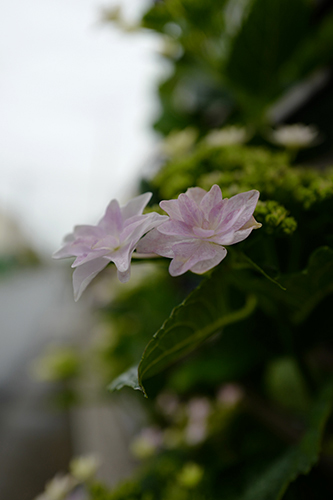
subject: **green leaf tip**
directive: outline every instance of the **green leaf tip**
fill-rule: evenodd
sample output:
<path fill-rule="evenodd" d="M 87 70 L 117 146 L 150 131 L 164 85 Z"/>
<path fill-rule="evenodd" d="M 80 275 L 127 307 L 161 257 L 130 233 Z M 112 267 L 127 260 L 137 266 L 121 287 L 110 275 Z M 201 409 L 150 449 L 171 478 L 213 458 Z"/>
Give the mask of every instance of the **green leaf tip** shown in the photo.
<path fill-rule="evenodd" d="M 108 385 L 107 389 L 112 392 L 118 390 L 122 389 L 124 387 L 129 387 L 135 390 L 139 390 L 144 392 L 138 381 L 138 365 L 132 367 L 128 370 L 120 375 Z"/>

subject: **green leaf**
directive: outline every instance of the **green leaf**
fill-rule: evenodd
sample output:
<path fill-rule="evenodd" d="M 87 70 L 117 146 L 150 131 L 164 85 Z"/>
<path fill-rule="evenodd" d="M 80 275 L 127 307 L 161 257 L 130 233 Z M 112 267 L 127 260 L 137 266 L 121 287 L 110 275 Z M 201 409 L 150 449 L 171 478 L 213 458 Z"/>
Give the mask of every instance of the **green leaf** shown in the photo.
<path fill-rule="evenodd" d="M 303 437 L 298 445 L 290 449 L 280 458 L 267 468 L 265 472 L 250 485 L 240 500 L 280 500 L 286 491 L 290 483 L 294 481 L 300 474 L 307 474 L 318 461 L 324 429 L 332 408 L 333 388 L 333 384 L 331 383 L 324 388 L 317 401 L 314 405 L 310 415 L 308 428 Z"/>
<path fill-rule="evenodd" d="M 309 260 L 308 267 L 303 271 L 296 274 L 290 275 L 283 280 L 281 280 L 287 289 L 285 298 L 294 310 L 292 318 L 294 323 L 300 323 L 305 320 L 317 305 L 329 294 L 333 292 L 333 250 L 328 247 L 321 247 L 314 251 Z"/>
<path fill-rule="evenodd" d="M 231 51 L 226 69 L 226 75 L 229 80 L 230 88 L 239 92 L 239 97 L 243 96 L 243 103 L 254 111 L 256 107 L 265 106 L 275 97 L 285 90 L 285 84 L 283 70 L 285 65 L 294 53 L 306 35 L 309 28 L 308 21 L 310 11 L 307 1 L 301 0 L 255 0 L 236 37 Z"/>
<path fill-rule="evenodd" d="M 144 380 L 159 372 L 182 357 L 189 352 L 193 350 L 206 339 L 218 332 L 227 325 L 244 319 L 252 313 L 256 306 L 256 299 L 251 293 L 247 298 L 244 304 L 238 309 L 232 309 L 228 303 L 229 297 L 224 267 L 220 266 L 187 297 L 184 302 L 173 310 L 170 316 L 148 345 L 139 366 L 139 382 L 142 388 Z"/>
<path fill-rule="evenodd" d="M 261 274 L 270 281 L 276 285 L 282 290 L 284 291 L 287 289 L 283 286 L 276 280 L 270 276 L 257 264 L 244 254 L 239 254 L 239 255 L 247 267 L 253 268 Z M 241 261 L 239 265 L 243 265 Z"/>
<path fill-rule="evenodd" d="M 106 388 L 111 391 L 119 390 L 126 386 L 130 387 L 135 390 L 142 390 L 139 384 L 138 379 L 138 366 L 134 366 L 130 368 L 130 369 L 123 373 L 114 380 L 114 381 Z"/>
<path fill-rule="evenodd" d="M 313 252 L 309 259 L 307 267 L 302 271 L 286 275 L 281 275 L 279 279 L 282 290 L 265 280 L 255 277 L 251 274 L 246 275 L 243 271 L 244 267 L 240 262 L 239 266 L 236 261 L 234 268 L 234 273 L 230 275 L 229 279 L 233 281 L 235 285 L 246 292 L 256 293 L 260 303 L 270 304 L 269 314 L 274 315 L 279 317 L 284 316 L 289 319 L 294 324 L 299 324 L 305 321 L 320 302 L 326 297 L 333 292 L 333 250 L 328 247 L 320 247 Z"/>

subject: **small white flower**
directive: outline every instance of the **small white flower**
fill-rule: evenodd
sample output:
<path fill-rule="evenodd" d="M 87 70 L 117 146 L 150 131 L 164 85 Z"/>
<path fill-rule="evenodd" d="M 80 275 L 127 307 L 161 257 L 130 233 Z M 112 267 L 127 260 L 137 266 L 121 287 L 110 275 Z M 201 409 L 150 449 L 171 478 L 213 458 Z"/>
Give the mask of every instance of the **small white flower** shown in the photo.
<path fill-rule="evenodd" d="M 87 455 L 85 456 L 80 456 L 73 459 L 70 464 L 70 470 L 74 478 L 80 482 L 84 482 L 89 480 L 93 478 L 97 471 L 98 467 L 100 463 L 99 459 L 94 455 Z"/>
<path fill-rule="evenodd" d="M 187 153 L 191 150 L 194 145 L 198 135 L 198 131 L 192 127 L 188 127 L 183 130 L 171 132 L 165 139 L 162 144 L 161 149 L 164 154 L 170 157 L 176 157 L 181 156 Z"/>
<path fill-rule="evenodd" d="M 44 493 L 35 498 L 35 500 L 64 500 L 68 494 L 77 484 L 75 480 L 72 476 L 68 475 L 56 475 L 51 481 L 47 483 Z"/>
<path fill-rule="evenodd" d="M 300 124 L 286 125 L 282 126 L 270 132 L 269 137 L 270 141 L 276 144 L 284 147 L 288 149 L 301 149 L 310 147 L 314 145 L 318 142 L 319 133 L 316 127 L 312 125 L 307 126 L 303 124 L 299 123 Z"/>
<path fill-rule="evenodd" d="M 237 144 L 242 144 L 248 141 L 250 137 L 249 132 L 245 128 L 236 126 L 230 126 L 220 129 L 213 130 L 208 134 L 206 136 L 204 141 L 211 146 L 225 146 Z"/>
<path fill-rule="evenodd" d="M 229 383 L 222 386 L 219 390 L 217 394 L 217 401 L 223 405 L 223 406 L 230 407 L 236 406 L 242 399 L 244 395 L 241 388 L 236 384 Z"/>
<path fill-rule="evenodd" d="M 207 436 L 207 420 L 211 411 L 211 406 L 209 400 L 206 398 L 194 398 L 189 401 L 187 409 L 188 417 L 188 421 L 187 426 L 185 430 L 185 437 L 186 441 L 190 446 L 194 446 L 198 444 L 204 440 Z"/>
<path fill-rule="evenodd" d="M 135 438 L 131 444 L 131 449 L 132 453 L 136 458 L 143 459 L 149 458 L 155 454 L 157 450 L 162 444 L 163 438 L 162 433 L 160 429 L 155 427 L 150 427 L 142 430 L 140 434 Z"/>

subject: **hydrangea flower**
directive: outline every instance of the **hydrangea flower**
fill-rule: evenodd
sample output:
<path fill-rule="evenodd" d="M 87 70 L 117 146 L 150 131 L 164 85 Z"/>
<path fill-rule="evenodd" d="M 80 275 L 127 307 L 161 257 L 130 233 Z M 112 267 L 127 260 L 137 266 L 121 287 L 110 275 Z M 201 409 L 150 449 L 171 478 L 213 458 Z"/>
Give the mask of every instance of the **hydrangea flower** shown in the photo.
<path fill-rule="evenodd" d="M 160 207 L 169 214 L 170 218 L 144 236 L 137 246 L 137 253 L 154 253 L 172 259 L 168 270 L 172 276 L 178 276 L 189 270 L 197 274 L 203 274 L 218 264 L 225 258 L 227 251 L 224 246 L 232 245 L 241 241 L 248 237 L 252 230 L 262 226 L 252 216 L 259 197 L 259 191 L 253 190 L 238 194 L 228 199 L 222 199 L 222 193 L 219 185 L 213 185 L 209 192 L 199 187 L 190 188 L 176 199 L 161 202 Z"/>
<path fill-rule="evenodd" d="M 143 210 L 151 198 L 152 193 L 145 193 L 128 202 L 125 206 L 120 207 L 117 200 L 112 200 L 106 210 L 105 214 L 96 226 L 90 225 L 80 225 L 75 227 L 73 232 L 65 237 L 64 246 L 52 256 L 57 259 L 75 256 L 76 258 L 72 266 L 75 270 L 73 274 L 73 284 L 75 301 L 79 299 L 82 293 L 95 276 L 111 262 L 115 264 L 117 268 L 118 277 L 121 282 L 127 282 L 130 277 L 130 265 L 132 254 L 139 240 L 144 234 L 163 222 L 168 218 L 154 212 L 147 214 L 142 214 Z"/>

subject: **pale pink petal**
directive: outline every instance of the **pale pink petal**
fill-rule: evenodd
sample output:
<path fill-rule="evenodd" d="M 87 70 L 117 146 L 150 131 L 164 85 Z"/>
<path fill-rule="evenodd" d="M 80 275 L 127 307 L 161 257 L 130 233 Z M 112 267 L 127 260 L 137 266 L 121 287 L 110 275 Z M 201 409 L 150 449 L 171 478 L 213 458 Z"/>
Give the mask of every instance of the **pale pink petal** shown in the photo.
<path fill-rule="evenodd" d="M 89 225 L 78 225 L 74 227 L 73 235 L 74 233 L 75 238 L 83 238 L 92 237 L 99 238 L 103 236 L 104 232 L 102 228 L 97 226 Z"/>
<path fill-rule="evenodd" d="M 125 283 L 129 281 L 131 273 L 131 268 L 129 267 L 126 271 L 122 272 L 118 270 L 117 272 L 117 276 L 120 282 Z"/>
<path fill-rule="evenodd" d="M 179 204 L 178 200 L 164 200 L 159 203 L 159 205 L 172 219 L 181 221 L 182 220 L 182 216 L 180 211 Z"/>
<path fill-rule="evenodd" d="M 227 206 L 228 202 L 228 199 L 224 199 L 213 207 L 209 213 L 208 215 L 209 227 L 216 229 L 223 220 L 225 215 L 225 210 Z"/>
<path fill-rule="evenodd" d="M 111 251 L 119 246 L 119 239 L 109 234 L 103 238 L 99 239 L 93 246 L 93 250 L 102 250 L 102 249 L 106 250 Z"/>
<path fill-rule="evenodd" d="M 211 240 L 219 244 L 228 246 L 242 241 L 247 238 L 253 229 L 259 229 L 262 225 L 256 221 L 252 215 L 248 222 L 238 230 L 234 232 L 232 231 L 214 236 Z"/>
<path fill-rule="evenodd" d="M 152 194 L 152 193 L 148 192 L 143 194 L 142 194 L 131 200 L 123 207 L 121 207 L 121 211 L 123 220 L 125 220 L 134 216 L 142 214 L 143 210 L 146 206 L 151 198 Z"/>
<path fill-rule="evenodd" d="M 262 227 L 262 224 L 256 221 L 254 217 L 252 215 L 251 218 L 239 229 L 242 230 L 250 228 L 253 229 L 258 229 Z"/>
<path fill-rule="evenodd" d="M 153 213 L 146 214 L 145 217 L 143 225 L 143 234 L 151 230 L 156 227 L 158 227 L 163 223 L 164 223 L 170 219 L 167 216 L 161 215 L 155 212 L 151 212 Z"/>
<path fill-rule="evenodd" d="M 140 215 L 136 215 L 132 217 L 128 218 L 127 219 L 123 221 L 123 231 L 126 227 L 127 228 L 133 224 L 135 224 L 138 222 L 142 221 L 143 214 Z"/>
<path fill-rule="evenodd" d="M 97 240 L 94 236 L 93 238 L 79 238 L 74 241 L 71 245 L 71 252 L 72 256 L 80 256 L 84 254 L 85 255 L 93 251 L 92 247 L 96 242 L 97 244 Z"/>
<path fill-rule="evenodd" d="M 247 228 L 249 229 L 234 231 L 229 231 L 229 232 L 217 235 L 211 238 L 211 241 L 220 245 L 226 245 L 224 246 L 232 245 L 241 241 L 242 241 L 247 238 L 252 231 L 253 228 Z"/>
<path fill-rule="evenodd" d="M 141 216 L 141 221 L 132 226 L 132 225 L 127 228 L 122 232 L 121 237 L 121 242 L 131 242 L 133 250 L 136 247 L 137 243 L 143 235 L 164 222 L 168 220 L 168 216 L 163 216 L 154 212 Z M 129 232 L 130 228 L 132 230 Z"/>
<path fill-rule="evenodd" d="M 217 232 L 224 232 L 230 230 L 236 231 L 246 224 L 251 217 L 255 209 L 259 196 L 259 192 L 255 190 L 252 190 L 247 192 L 236 195 L 229 199 L 224 211 L 225 215 L 224 219 L 217 230 Z"/>
<path fill-rule="evenodd" d="M 222 246 L 218 245 L 215 245 L 215 255 L 211 259 L 203 260 L 192 266 L 191 266 L 190 270 L 194 273 L 199 274 L 203 274 L 217 265 L 225 258 L 227 254 L 227 250 Z"/>
<path fill-rule="evenodd" d="M 74 239 L 59 250 L 53 254 L 53 258 L 57 259 L 77 256 L 86 255 L 91 251 L 91 246 L 96 242 L 96 238 L 89 238 L 86 240 L 82 238 Z"/>
<path fill-rule="evenodd" d="M 200 207 L 202 210 L 206 218 L 208 219 L 209 215 L 214 207 L 222 202 L 222 194 L 221 190 L 219 186 L 215 184 L 216 185 L 213 185 L 209 192 L 207 192 L 200 202 Z"/>
<path fill-rule="evenodd" d="M 172 276 L 177 276 L 182 274 L 189 270 L 199 262 L 212 259 L 216 256 L 218 246 L 209 242 L 200 240 L 194 240 L 186 242 L 175 243 L 172 248 L 175 258 L 170 262 L 169 271 Z"/>
<path fill-rule="evenodd" d="M 125 246 L 124 246 L 113 252 L 109 256 L 112 261 L 116 266 L 118 271 L 123 272 L 127 272 L 130 266 L 131 261 L 131 257 L 134 249 L 131 248 L 131 243 L 129 243 Z"/>
<path fill-rule="evenodd" d="M 70 251 L 71 245 L 69 244 L 67 245 L 66 245 L 57 251 L 52 254 L 52 258 L 57 259 L 68 258 L 73 256 L 72 252 Z"/>
<path fill-rule="evenodd" d="M 158 226 L 158 231 L 163 234 L 170 235 L 176 235 L 193 238 L 193 233 L 192 228 L 183 222 L 181 221 L 169 219 L 169 220 Z"/>
<path fill-rule="evenodd" d="M 187 224 L 191 226 L 201 226 L 203 219 L 202 213 L 199 209 L 197 204 L 190 198 L 185 194 L 180 194 L 178 198 L 179 206 L 183 221 Z"/>
<path fill-rule="evenodd" d="M 205 229 L 198 227 L 193 227 L 193 233 L 198 237 L 202 239 L 205 239 L 210 237 L 214 235 L 215 233 L 214 229 Z"/>
<path fill-rule="evenodd" d="M 174 258 L 174 254 L 172 248 L 176 242 L 183 241 L 183 237 L 170 236 L 161 234 L 157 229 L 153 229 L 153 230 L 147 233 L 139 242 L 136 248 L 137 253 L 142 254 L 149 254 L 153 253 L 159 255 L 170 258 Z"/>
<path fill-rule="evenodd" d="M 117 236 L 122 229 L 123 224 L 122 220 L 122 216 L 119 204 L 117 200 L 112 200 L 109 204 L 106 210 L 105 214 L 101 220 L 99 221 L 98 226 L 99 227 L 115 236 Z"/>
<path fill-rule="evenodd" d="M 126 225 L 120 235 L 120 239 L 122 242 L 126 242 L 126 241 L 131 239 L 131 240 L 135 238 L 137 233 L 139 234 L 141 230 L 145 223 L 148 219 L 145 219 L 145 216 L 141 215 L 142 216 L 135 217 L 128 219 Z M 140 237 L 139 235 L 138 238 Z"/>
<path fill-rule="evenodd" d="M 74 298 L 77 302 L 83 292 L 89 284 L 96 276 L 98 273 L 108 265 L 109 261 L 103 258 L 99 258 L 89 262 L 75 269 L 73 276 L 73 280 Z"/>
<path fill-rule="evenodd" d="M 75 239 L 73 233 L 66 235 L 64 239 L 64 243 L 68 242 L 64 246 L 55 252 L 53 253 L 52 257 L 55 259 L 59 259 L 71 257 L 73 256 L 71 249 L 72 243 Z"/>
<path fill-rule="evenodd" d="M 198 187 L 194 187 L 192 188 L 188 188 L 185 194 L 190 198 L 199 206 L 202 200 L 207 193 L 204 189 Z"/>
<path fill-rule="evenodd" d="M 63 238 L 64 246 L 54 253 L 52 257 L 56 259 L 66 258 L 74 256 L 80 255 L 80 253 L 85 252 L 90 248 L 86 241 L 83 242 L 82 238 L 90 238 L 91 243 L 96 240 L 92 237 L 102 234 L 95 226 L 85 225 L 81 225 L 79 226 L 75 226 L 73 233 L 68 234 Z M 94 230 L 97 229 L 97 231 Z"/>
<path fill-rule="evenodd" d="M 75 268 L 93 260 L 98 259 L 101 257 L 106 257 L 107 252 L 109 251 L 104 249 L 100 249 L 98 250 L 90 251 L 87 253 L 80 255 L 77 256 L 77 257 L 71 266 L 73 268 Z"/>

